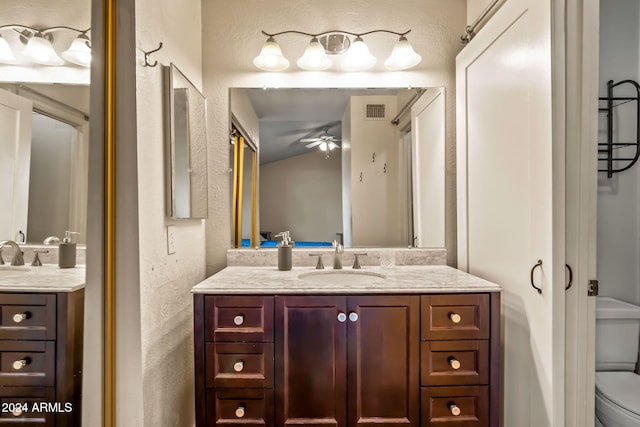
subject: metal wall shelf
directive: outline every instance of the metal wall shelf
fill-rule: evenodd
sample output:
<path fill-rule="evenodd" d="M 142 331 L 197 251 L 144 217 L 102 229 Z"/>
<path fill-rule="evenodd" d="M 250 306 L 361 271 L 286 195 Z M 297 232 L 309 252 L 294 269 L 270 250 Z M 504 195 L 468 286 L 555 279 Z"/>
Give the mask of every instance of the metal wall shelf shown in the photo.
<path fill-rule="evenodd" d="M 640 94 L 640 85 L 636 82 L 632 80 L 625 80 L 614 83 L 614 80 L 607 81 L 607 97 L 599 97 L 600 105 L 605 104 L 605 106 L 599 107 L 599 112 L 607 115 L 607 141 L 603 143 L 598 143 L 598 172 L 606 172 L 609 179 L 616 173 L 630 169 L 637 161 L 640 156 L 640 108 L 639 104 Z M 616 108 L 627 103 L 635 103 L 636 114 L 635 117 L 635 141 L 625 142 L 614 140 L 614 116 Z M 614 96 L 614 89 L 624 85 L 631 85 L 635 90 L 636 96 Z M 634 147 L 628 151 L 623 149 L 629 147 Z"/>

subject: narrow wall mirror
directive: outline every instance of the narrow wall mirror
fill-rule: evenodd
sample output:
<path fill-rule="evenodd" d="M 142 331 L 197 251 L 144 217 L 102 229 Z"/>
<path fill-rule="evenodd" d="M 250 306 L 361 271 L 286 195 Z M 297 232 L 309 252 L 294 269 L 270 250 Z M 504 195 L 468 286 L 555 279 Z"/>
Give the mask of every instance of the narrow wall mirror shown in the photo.
<path fill-rule="evenodd" d="M 165 134 L 167 150 L 167 216 L 177 219 L 207 218 L 207 176 L 206 153 L 206 99 L 174 64 L 164 67 L 165 95 Z"/>

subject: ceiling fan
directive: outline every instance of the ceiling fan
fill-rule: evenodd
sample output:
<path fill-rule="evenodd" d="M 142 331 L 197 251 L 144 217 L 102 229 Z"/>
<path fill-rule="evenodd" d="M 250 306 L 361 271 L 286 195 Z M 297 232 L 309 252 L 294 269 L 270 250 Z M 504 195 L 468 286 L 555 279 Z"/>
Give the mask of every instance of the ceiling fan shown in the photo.
<path fill-rule="evenodd" d="M 305 148 L 312 148 L 318 146 L 320 150 L 325 151 L 329 151 L 339 147 L 340 139 L 336 139 L 333 135 L 328 134 L 329 128 L 326 128 L 323 134 L 318 137 L 312 138 L 304 138 L 299 141 L 303 143 L 308 143 Z"/>

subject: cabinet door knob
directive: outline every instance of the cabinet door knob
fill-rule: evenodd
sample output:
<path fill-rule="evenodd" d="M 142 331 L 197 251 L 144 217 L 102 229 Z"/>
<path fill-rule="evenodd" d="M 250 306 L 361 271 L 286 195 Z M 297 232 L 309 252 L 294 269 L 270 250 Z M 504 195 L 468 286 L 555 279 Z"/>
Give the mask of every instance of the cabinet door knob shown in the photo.
<path fill-rule="evenodd" d="M 29 316 L 28 312 L 24 312 L 26 313 L 20 313 L 14 314 L 13 319 L 14 323 L 20 323 L 28 318 Z"/>
<path fill-rule="evenodd" d="M 15 409 L 14 410 L 12 413 L 15 417 L 19 417 L 23 413 L 22 408 L 19 407 Z"/>
<path fill-rule="evenodd" d="M 449 316 L 450 320 L 455 324 L 456 324 L 460 323 L 462 319 L 460 315 L 456 313 L 450 313 Z"/>
<path fill-rule="evenodd" d="M 358 314 L 355 312 L 351 312 L 349 315 L 349 320 L 353 322 L 356 322 L 358 319 Z"/>
<path fill-rule="evenodd" d="M 448 362 L 450 365 L 452 369 L 456 370 L 460 369 L 461 365 L 460 361 L 459 361 L 453 357 L 448 358 Z"/>
<path fill-rule="evenodd" d="M 244 367 L 244 365 L 243 361 L 237 361 L 233 366 L 233 368 L 235 372 L 239 372 L 243 371 Z"/>
<path fill-rule="evenodd" d="M 245 415 L 245 409 L 243 406 L 239 406 L 235 411 L 235 414 L 237 418 L 243 418 Z"/>
<path fill-rule="evenodd" d="M 453 416 L 459 416 L 461 413 L 461 409 L 453 402 L 448 405 L 450 411 Z"/>
<path fill-rule="evenodd" d="M 27 359 L 22 359 L 13 362 L 12 366 L 14 370 L 20 370 L 29 363 Z"/>
<path fill-rule="evenodd" d="M 337 317 L 337 320 L 342 323 L 346 321 L 347 317 L 345 313 L 340 312 Z"/>
<path fill-rule="evenodd" d="M 238 315 L 236 316 L 235 316 L 233 321 L 235 325 L 239 326 L 243 324 L 244 322 L 244 316 L 242 315 Z"/>

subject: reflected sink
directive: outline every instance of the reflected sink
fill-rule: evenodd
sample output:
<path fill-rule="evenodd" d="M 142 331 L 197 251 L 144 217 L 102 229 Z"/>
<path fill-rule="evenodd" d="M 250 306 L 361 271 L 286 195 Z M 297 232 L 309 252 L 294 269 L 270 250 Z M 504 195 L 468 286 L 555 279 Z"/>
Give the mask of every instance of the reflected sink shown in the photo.
<path fill-rule="evenodd" d="M 371 272 L 355 271 L 332 270 L 330 271 L 317 271 L 300 274 L 297 278 L 308 283 L 330 285 L 359 285 L 383 282 L 386 278 L 385 276 L 380 274 Z"/>

